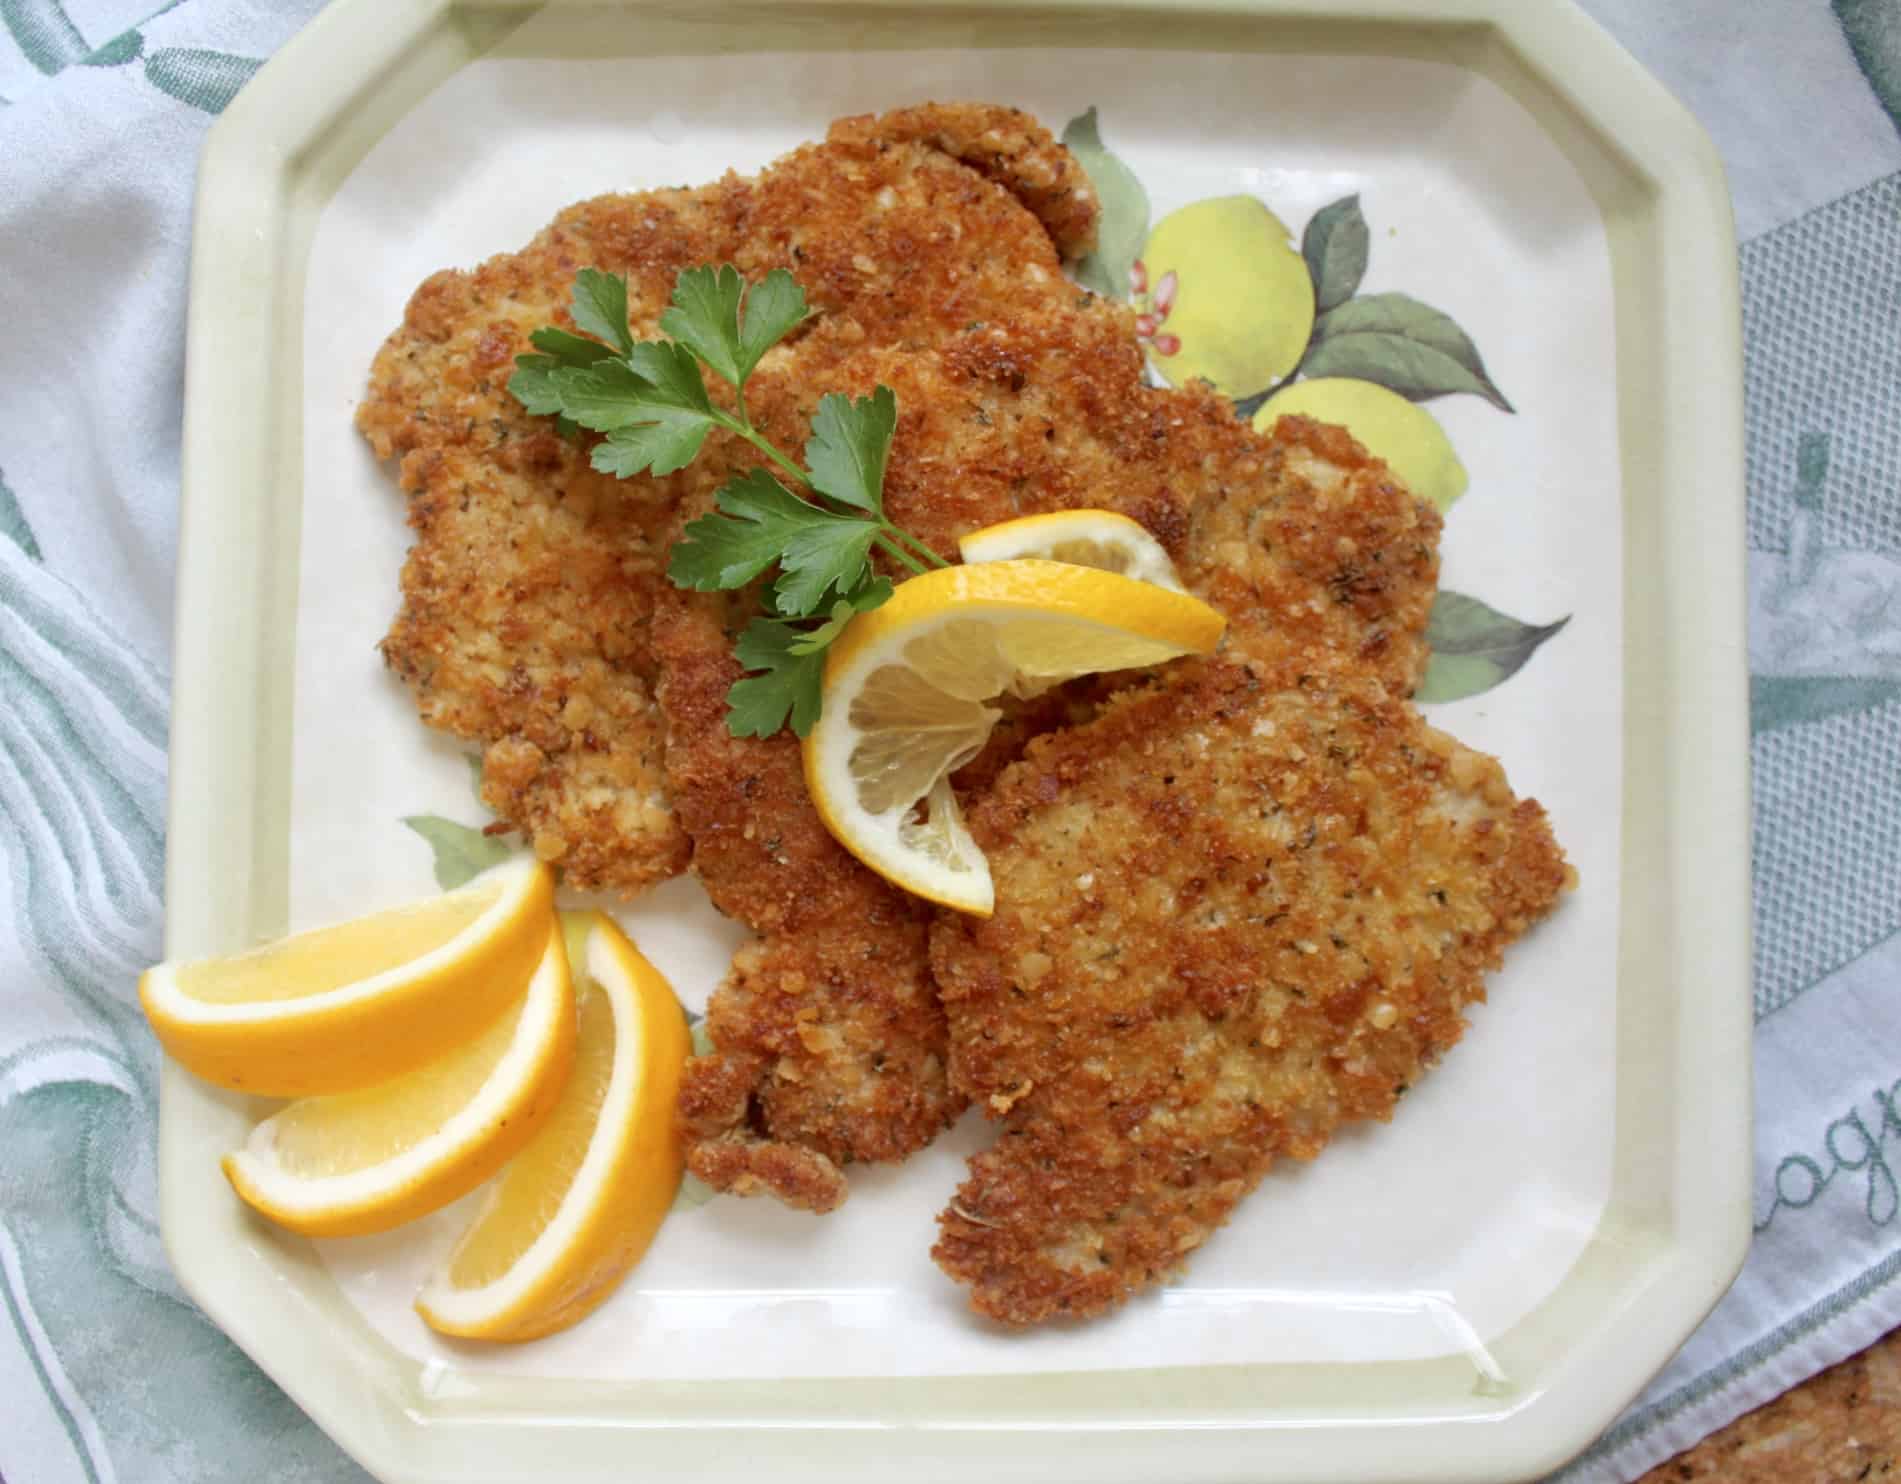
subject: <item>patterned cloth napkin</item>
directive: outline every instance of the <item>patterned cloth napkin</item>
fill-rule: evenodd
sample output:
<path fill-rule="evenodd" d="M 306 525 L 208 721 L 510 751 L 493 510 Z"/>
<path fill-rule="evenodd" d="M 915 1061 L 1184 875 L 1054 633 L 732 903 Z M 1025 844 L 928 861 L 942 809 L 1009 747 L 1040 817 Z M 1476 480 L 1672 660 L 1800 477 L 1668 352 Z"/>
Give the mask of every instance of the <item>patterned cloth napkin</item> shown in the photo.
<path fill-rule="evenodd" d="M 154 1225 L 154 1053 L 132 997 L 135 972 L 159 953 L 166 717 L 186 272 L 194 166 L 204 129 L 261 62 L 319 7 L 311 0 L 36 0 L 0 0 L 0 601 L 0 850 L 0 1396 L 0 1481 L 343 1481 L 365 1477 L 182 1297 L 165 1266 Z M 1766 0 L 1743 11 L 1728 0 L 1587 0 L 1588 8 L 1701 116 L 1729 161 L 1742 243 L 1747 355 L 1753 755 L 1756 781 L 1757 1242 L 1738 1286 L 1642 1399 L 1564 1478 L 1624 1480 L 1901 1322 L 1901 889 L 1901 135 L 1901 0 Z"/>

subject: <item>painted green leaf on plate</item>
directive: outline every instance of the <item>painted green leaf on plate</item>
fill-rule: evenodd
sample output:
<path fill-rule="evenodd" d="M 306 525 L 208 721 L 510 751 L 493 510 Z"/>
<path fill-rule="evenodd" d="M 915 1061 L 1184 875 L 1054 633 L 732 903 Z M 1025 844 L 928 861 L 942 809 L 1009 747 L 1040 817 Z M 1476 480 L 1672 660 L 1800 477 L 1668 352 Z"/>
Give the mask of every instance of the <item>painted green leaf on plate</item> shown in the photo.
<path fill-rule="evenodd" d="M 407 816 L 401 821 L 427 842 L 433 851 L 433 872 L 438 885 L 445 890 L 453 890 L 512 855 L 511 847 L 500 839 L 486 835 L 478 828 L 457 823 L 435 815 Z"/>
<path fill-rule="evenodd" d="M 1100 206 L 1096 249 L 1077 266 L 1077 279 L 1094 293 L 1116 300 L 1126 299 L 1130 292 L 1130 269 L 1141 253 L 1149 228 L 1150 204 L 1144 187 L 1131 170 L 1101 142 L 1096 110 L 1093 106 L 1066 125 L 1061 140 L 1079 160 L 1097 194 Z"/>
<path fill-rule="evenodd" d="M 1489 375 L 1473 342 L 1448 315 L 1401 293 L 1387 293 L 1351 299 L 1321 316 L 1300 371 L 1305 377 L 1354 377 L 1374 382 L 1415 401 L 1459 393 L 1478 394 L 1505 412 L 1515 411 Z"/>
<path fill-rule="evenodd" d="M 1317 312 L 1324 313 L 1346 302 L 1356 292 L 1367 268 L 1371 237 L 1356 194 L 1325 206 L 1311 218 L 1303 234 L 1302 253 L 1313 281 Z"/>
<path fill-rule="evenodd" d="M 1452 592 L 1441 592 L 1435 599 L 1426 634 L 1432 652 L 1427 671 L 1414 699 L 1422 703 L 1445 702 L 1468 698 L 1490 690 L 1517 672 L 1538 648 L 1567 625 L 1569 616 L 1546 625 L 1531 625 L 1504 614 L 1475 598 Z"/>

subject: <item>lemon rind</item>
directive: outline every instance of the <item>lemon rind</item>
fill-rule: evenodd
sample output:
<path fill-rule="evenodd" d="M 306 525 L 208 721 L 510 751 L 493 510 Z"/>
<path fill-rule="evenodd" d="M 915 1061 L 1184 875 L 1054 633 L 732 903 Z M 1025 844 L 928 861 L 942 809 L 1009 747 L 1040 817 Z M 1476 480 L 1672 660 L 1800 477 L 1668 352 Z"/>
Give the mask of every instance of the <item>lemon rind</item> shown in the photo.
<path fill-rule="evenodd" d="M 568 1188 L 592 1192 L 584 1200 L 565 1197 L 555 1216 L 502 1277 L 477 1289 L 459 1288 L 448 1280 L 455 1256 L 454 1250 L 427 1279 L 414 1304 L 426 1322 L 442 1333 L 480 1338 L 509 1338 L 534 1320 L 565 1278 L 564 1257 L 615 1198 L 608 1176 L 633 1133 L 632 1122 L 646 1078 L 641 1055 L 642 1026 L 638 991 L 631 978 L 648 962 L 623 936 L 621 940 L 635 961 L 630 970 L 606 936 L 619 931 L 610 924 L 594 926 L 586 941 L 587 972 L 596 991 L 608 995 L 617 1040 L 609 1083 L 587 1150 Z M 469 1226 L 471 1233 L 483 1222 L 500 1193 L 497 1185 Z"/>
<path fill-rule="evenodd" d="M 873 814 L 859 807 L 846 818 L 831 802 L 854 799 L 849 750 L 855 733 L 834 707 L 832 698 L 855 693 L 875 668 L 900 661 L 902 647 L 926 631 L 921 618 L 979 617 L 1045 620 L 1071 625 L 1096 624 L 1107 634 L 1134 634 L 1171 647 L 1177 657 L 1213 649 L 1225 628 L 1223 616 L 1200 600 L 1131 577 L 1034 558 L 941 569 L 903 583 L 887 604 L 855 620 L 829 653 L 824 680 L 827 706 L 804 743 L 803 757 L 808 789 L 827 829 L 867 867 L 916 896 L 981 917 L 994 912 L 995 886 L 985 857 L 964 834 L 974 861 L 968 873 L 916 871 L 917 853 L 901 844 L 901 811 Z M 1106 582 L 1129 585 L 1127 613 L 1136 618 L 1169 616 L 1171 623 L 1102 624 L 1077 600 L 1084 589 Z"/>
<path fill-rule="evenodd" d="M 189 995 L 177 984 L 177 971 L 207 960 L 160 963 L 141 977 L 141 996 L 147 999 L 148 1014 L 155 1007 L 181 1026 L 227 1027 L 319 1016 L 377 998 L 405 982 L 426 980 L 494 932 L 497 921 L 532 911 L 538 876 L 547 878 L 549 899 L 552 904 L 552 880 L 546 865 L 532 856 L 502 862 L 444 897 L 495 889 L 496 901 L 450 939 L 412 960 L 337 988 L 289 1000 L 226 1003 L 203 1001 Z"/>
<path fill-rule="evenodd" d="M 284 1170 L 274 1157 L 275 1116 L 256 1125 L 244 1146 L 226 1156 L 222 1168 L 245 1202 L 281 1225 L 311 1236 L 357 1235 L 386 1230 L 445 1206 L 474 1190 L 531 1139 L 554 1106 L 574 1050 L 575 997 L 566 958 L 558 939 L 552 937 L 528 985 L 517 1034 L 479 1091 L 431 1136 L 385 1162 L 336 1176 L 302 1177 Z"/>
<path fill-rule="evenodd" d="M 1092 508 L 1038 513 L 1001 522 L 959 538 L 959 558 L 968 565 L 1029 558 L 1056 560 L 1046 555 L 1049 548 L 1058 541 L 1075 538 L 1072 532 L 1118 537 L 1137 560 L 1136 565 L 1122 575 L 1179 593 L 1186 593 L 1167 551 L 1145 526 L 1120 512 Z"/>

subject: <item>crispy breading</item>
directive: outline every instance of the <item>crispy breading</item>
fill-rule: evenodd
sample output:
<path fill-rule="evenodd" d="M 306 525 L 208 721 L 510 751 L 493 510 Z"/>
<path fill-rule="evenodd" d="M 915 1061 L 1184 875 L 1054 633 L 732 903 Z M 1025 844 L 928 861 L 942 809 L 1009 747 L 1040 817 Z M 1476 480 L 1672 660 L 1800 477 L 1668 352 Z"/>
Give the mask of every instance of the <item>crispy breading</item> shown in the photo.
<path fill-rule="evenodd" d="M 1212 392 L 1148 388 L 1127 312 L 1065 289 L 1060 303 L 1023 307 L 944 338 L 937 350 L 878 348 L 837 362 L 824 389 L 856 393 L 892 386 L 900 412 L 884 486 L 890 515 L 948 558 L 962 533 L 1029 511 L 1104 505 L 1130 510 L 1175 549 L 1186 570 L 1282 632 L 1319 636 L 1410 686 L 1436 571 L 1437 520 L 1338 431 L 1291 419 L 1270 440 L 1254 433 Z M 694 1170 L 717 1187 L 768 1190 L 800 1205 L 843 1197 L 836 1166 L 850 1160 L 899 1158 L 929 1140 L 963 1105 L 944 1077 L 943 1021 L 932 996 L 922 929 L 910 930 L 909 899 L 855 862 L 823 828 L 805 790 L 795 738 L 733 739 L 725 729 L 725 692 L 739 674 L 730 646 L 748 607 L 717 596 L 664 595 L 656 628 L 670 793 L 693 844 L 695 868 L 719 907 L 767 936 L 761 968 L 735 973 L 714 997 L 716 1056 L 689 1067 L 684 1112 Z M 1036 733 L 1080 718 L 1121 681 L 1107 676 L 1019 708 L 958 780 L 965 791 L 981 789 Z M 775 439 L 797 439 L 819 389 L 772 374 L 748 398 Z M 837 946 L 811 947 L 808 924 L 874 923 L 846 941 L 880 940 L 881 976 L 873 983 L 841 973 Z M 823 1038 L 792 1033 L 793 1016 L 837 1033 Z M 874 1074 L 869 1050 L 874 1026 L 885 1036 Z M 777 988 L 787 975 L 804 990 L 796 1001 Z M 1369 566 L 1380 581 L 1341 580 Z"/>
<path fill-rule="evenodd" d="M 798 150 L 753 179 L 584 202 L 566 211 L 523 252 L 425 282 L 377 362 L 358 422 L 380 456 L 399 456 L 417 538 L 385 652 L 429 721 L 485 747 L 484 798 L 573 884 L 634 892 L 692 860 L 716 904 L 763 935 L 712 998 L 708 1020 L 716 1051 L 691 1063 L 681 1103 L 694 1170 L 715 1185 L 825 1210 L 844 1196 L 842 1164 L 900 1157 L 931 1139 L 964 1105 L 946 1074 L 946 1025 L 930 986 L 924 911 L 849 858 L 821 827 L 805 793 L 792 737 L 742 742 L 726 734 L 724 695 L 737 673 L 729 647 L 747 602 L 673 591 L 660 573 L 672 537 L 753 454 L 716 434 L 692 468 L 665 479 L 609 480 L 505 392 L 510 363 L 539 324 L 564 324 L 572 274 L 590 264 L 626 274 L 634 332 L 651 334 L 681 267 L 732 260 L 752 279 L 777 266 L 795 273 L 818 314 L 762 363 L 747 393 L 751 414 L 782 447 L 798 448 L 820 393 L 893 387 L 901 409 L 885 490 L 890 514 L 949 558 L 967 530 L 1029 511 L 1106 505 L 1142 520 L 1216 601 L 1264 615 L 1273 629 L 1355 654 L 1400 689 L 1416 678 L 1436 568 L 1437 521 L 1340 434 L 1294 419 L 1264 440 L 1210 390 L 1147 387 L 1131 316 L 1063 280 L 1058 256 L 1088 247 L 1096 204 L 1073 159 L 1025 114 L 975 105 L 933 106 L 838 121 L 825 143 Z M 958 782 L 979 791 L 1041 731 L 1088 716 L 1115 680 L 1019 708 Z"/>
<path fill-rule="evenodd" d="M 647 635 L 659 550 L 651 527 L 658 508 L 640 491 L 599 475 L 571 456 L 552 429 L 535 427 L 480 454 L 458 447 L 418 449 L 401 466 L 416 541 L 404 566 L 404 604 L 382 646 L 387 663 L 410 686 L 424 722 L 484 745 L 482 797 L 496 815 L 521 827 L 538 856 L 559 863 L 570 884 L 631 890 L 678 872 L 686 865 L 687 845 L 666 796 Z"/>
<path fill-rule="evenodd" d="M 1440 517 L 1343 429 L 1301 417 L 1284 417 L 1264 436 L 1236 417 L 1231 403 L 1200 383 L 1184 389 L 1148 386 L 1128 313 L 1087 297 L 1039 313 L 1026 310 L 947 338 L 935 353 L 889 353 L 840 363 L 834 384 L 860 392 L 882 380 L 897 390 L 902 419 L 887 476 L 887 503 L 894 518 L 950 557 L 958 537 L 984 524 L 1028 513 L 1086 507 L 1115 509 L 1141 522 L 1168 549 L 1186 586 L 1228 613 L 1238 635 L 1257 629 L 1355 656 L 1397 693 L 1410 694 L 1428 658 L 1424 635 L 1437 585 Z"/>
<path fill-rule="evenodd" d="M 798 149 L 753 179 L 731 175 L 702 189 L 605 196 L 568 208 L 523 251 L 426 280 L 377 358 L 357 423 L 379 457 L 400 459 L 417 541 L 403 575 L 403 607 L 382 647 L 429 723 L 484 747 L 484 800 L 575 885 L 633 893 L 684 866 L 688 846 L 660 780 L 662 738 L 647 631 L 677 501 L 719 483 L 735 465 L 718 450 L 675 479 L 617 482 L 592 473 L 584 444 L 556 440 L 545 419 L 531 419 L 505 390 L 514 360 L 540 325 L 570 325 L 567 301 L 576 270 L 591 265 L 626 275 L 635 334 L 652 335 L 680 269 L 730 260 L 753 280 L 778 266 L 794 272 L 818 313 L 761 371 L 787 385 L 824 386 L 829 368 L 872 347 L 927 345 L 1009 305 L 1067 298 L 1056 245 L 1079 252 L 1094 232 L 1095 198 L 1074 159 L 1025 113 L 985 105 L 948 104 L 838 121 L 827 141 Z"/>
<path fill-rule="evenodd" d="M 731 973 L 710 997 L 706 1021 L 714 1050 L 688 1062 L 679 1112 L 692 1172 L 716 1188 L 739 1194 L 769 1193 L 802 1209 L 830 1210 L 846 1195 L 840 1167 L 856 1160 L 899 1160 L 933 1139 L 965 1106 L 947 1083 L 946 1023 L 928 978 L 928 908 L 862 867 L 826 831 L 806 793 L 798 741 L 786 732 L 765 739 L 732 737 L 726 726 L 726 692 L 740 674 L 726 624 L 741 617 L 715 595 L 673 594 L 664 599 L 653 636 L 662 667 L 660 696 L 669 720 L 667 765 L 678 812 L 694 841 L 696 869 L 716 906 L 763 935 L 736 955 Z"/>
<path fill-rule="evenodd" d="M 970 815 L 997 879 L 998 910 L 989 921 L 944 912 L 933 929 L 933 964 L 952 1028 L 952 1080 L 1002 1124 L 943 1216 L 935 1256 L 982 1313 L 1013 1325 L 1100 1313 L 1175 1271 L 1281 1157 L 1313 1158 L 1342 1123 L 1389 1117 L 1398 1098 L 1457 1038 L 1503 948 L 1550 908 L 1571 877 L 1537 803 L 1515 801 L 1498 764 L 1434 730 L 1349 655 L 1258 635 L 1243 655 L 1178 662 L 1153 683 L 1123 692 L 1093 723 L 1040 737 Z"/>
<path fill-rule="evenodd" d="M 1024 111 L 993 106 L 927 104 L 893 110 L 881 115 L 858 115 L 836 120 L 828 131 L 828 140 L 881 150 L 899 142 L 921 143 L 963 163 L 1008 190 L 1041 222 L 1062 258 L 1080 258 L 1094 246 L 1098 209 L 1096 194 L 1080 164 L 1066 148 L 1057 147 L 1043 125 Z"/>
<path fill-rule="evenodd" d="M 1440 517 L 1431 506 L 1412 497 L 1384 463 L 1370 455 L 1342 428 L 1299 417 L 1281 417 L 1267 438 L 1250 437 L 1249 452 L 1205 480 L 1191 507 L 1188 532 L 1177 555 L 1178 571 L 1188 588 L 1229 615 L 1229 649 L 1250 647 L 1258 636 L 1277 649 L 1288 644 L 1321 647 L 1359 661 L 1397 695 L 1411 695 L 1430 657 L 1424 636 L 1437 586 Z"/>
<path fill-rule="evenodd" d="M 690 1168 L 715 1188 L 743 1194 L 768 1193 L 796 1206 L 827 1211 L 845 1197 L 842 1165 L 901 1159 L 937 1136 L 965 1107 L 947 1081 L 946 1025 L 928 973 L 929 908 L 860 865 L 825 829 L 805 787 L 798 741 L 787 731 L 765 739 L 733 737 L 727 729 L 726 692 L 740 676 L 732 641 L 757 607 L 752 595 L 663 593 L 653 631 L 667 735 L 668 782 L 678 815 L 693 840 L 695 870 L 718 908 L 762 934 L 711 998 L 707 1017 L 714 1051 L 690 1062 L 680 1100 Z M 882 349 L 860 353 L 835 367 L 825 389 L 862 394 L 883 383 L 896 391 L 901 415 L 886 479 L 886 504 L 895 519 L 948 557 L 958 535 L 1023 509 L 1015 443 L 1029 444 L 1044 461 L 1042 426 L 1019 426 L 982 383 L 973 391 L 946 372 L 943 358 L 927 351 Z M 796 442 L 818 398 L 810 384 L 770 373 L 749 398 L 754 416 L 771 437 Z M 983 435 L 942 448 L 946 419 L 966 420 Z M 1120 313 L 1097 305 L 1082 320 L 1107 322 L 1102 334 L 1120 343 Z M 682 509 L 683 521 L 703 511 L 711 492 L 702 492 Z"/>

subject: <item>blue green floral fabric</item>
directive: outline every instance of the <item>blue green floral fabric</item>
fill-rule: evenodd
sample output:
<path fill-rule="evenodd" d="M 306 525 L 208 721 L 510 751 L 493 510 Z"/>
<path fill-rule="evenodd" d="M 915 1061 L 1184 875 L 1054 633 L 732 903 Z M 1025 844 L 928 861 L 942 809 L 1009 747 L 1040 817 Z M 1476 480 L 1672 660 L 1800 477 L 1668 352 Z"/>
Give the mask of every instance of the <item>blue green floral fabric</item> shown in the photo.
<path fill-rule="evenodd" d="M 343 1483 L 366 1477 L 185 1299 L 168 1271 L 156 1232 L 154 1051 L 132 998 L 135 974 L 160 951 L 166 728 L 185 286 L 195 157 L 206 126 L 318 5 L 315 0 L 0 0 L 0 454 L 0 1224 L 0 1481 Z M 1698 113 L 1723 149 L 1736 197 L 1745 297 L 1757 954 L 1757 1239 L 1742 1280 L 1671 1366 L 1566 1479 L 1622 1480 L 1901 1322 L 1901 577 L 1901 0 L 1783 0 L 1752 7 L 1745 27 L 1730 0 L 1587 0 L 1587 7 Z"/>
<path fill-rule="evenodd" d="M 195 156 L 205 128 L 267 56 L 317 5 L 222 4 L 203 0 L 0 0 L 0 318 L 9 328 L 0 350 L 0 850 L 0 1406 L 0 1477 L 9 1483 L 280 1480 L 292 1484 L 343 1484 L 367 1477 L 183 1296 L 166 1265 L 155 1221 L 156 1052 L 135 1003 L 135 975 L 160 952 L 169 645 L 183 311 Z"/>

